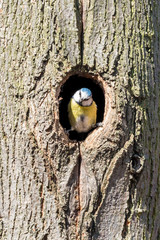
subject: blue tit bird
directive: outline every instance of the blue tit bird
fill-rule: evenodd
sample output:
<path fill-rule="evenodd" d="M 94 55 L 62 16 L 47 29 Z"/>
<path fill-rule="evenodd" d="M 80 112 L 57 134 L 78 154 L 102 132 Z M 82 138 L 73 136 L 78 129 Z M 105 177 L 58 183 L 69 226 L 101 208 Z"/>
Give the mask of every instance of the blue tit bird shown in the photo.
<path fill-rule="evenodd" d="M 68 105 L 68 116 L 71 127 L 71 130 L 74 130 L 78 132 L 78 133 L 82 133 L 87 132 L 93 128 L 96 124 L 97 116 L 97 108 L 96 104 L 93 100 L 91 91 L 87 88 L 81 88 L 81 89 L 75 92 L 70 101 Z"/>

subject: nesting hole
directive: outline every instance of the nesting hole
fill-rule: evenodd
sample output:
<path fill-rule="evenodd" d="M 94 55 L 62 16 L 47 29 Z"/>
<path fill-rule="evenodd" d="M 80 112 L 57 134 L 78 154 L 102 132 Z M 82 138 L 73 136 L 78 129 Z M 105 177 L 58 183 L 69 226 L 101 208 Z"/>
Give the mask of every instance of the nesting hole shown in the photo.
<path fill-rule="evenodd" d="M 81 76 L 77 75 L 71 75 L 65 82 L 61 87 L 60 89 L 59 98 L 59 115 L 60 123 L 62 126 L 66 131 L 71 129 L 71 128 L 68 117 L 68 105 L 71 98 L 76 91 L 83 87 L 89 88 L 91 91 L 93 96 L 93 100 L 96 102 L 97 108 L 97 123 L 102 122 L 103 120 L 104 114 L 105 100 L 104 95 L 104 91 L 101 86 L 99 81 L 95 79 L 91 76 L 91 78 Z M 87 137 L 88 133 L 94 130 L 94 128 L 87 133 L 78 133 L 75 131 L 69 131 L 68 135 L 70 140 L 75 140 L 79 141 L 83 140 Z"/>

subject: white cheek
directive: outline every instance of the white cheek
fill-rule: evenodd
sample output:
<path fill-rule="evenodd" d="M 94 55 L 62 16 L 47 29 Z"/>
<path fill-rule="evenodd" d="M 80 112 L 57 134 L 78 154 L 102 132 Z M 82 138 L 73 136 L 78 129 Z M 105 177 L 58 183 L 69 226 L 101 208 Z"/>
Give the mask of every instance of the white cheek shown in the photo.
<path fill-rule="evenodd" d="M 76 102 L 80 102 L 80 100 L 79 91 L 77 91 L 73 96 L 73 97 Z"/>

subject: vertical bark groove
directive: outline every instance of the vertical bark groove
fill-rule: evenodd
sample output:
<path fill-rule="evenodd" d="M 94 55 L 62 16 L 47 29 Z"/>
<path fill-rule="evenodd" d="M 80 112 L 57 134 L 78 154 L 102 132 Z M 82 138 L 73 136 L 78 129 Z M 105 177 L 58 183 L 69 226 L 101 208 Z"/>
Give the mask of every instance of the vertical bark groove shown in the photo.
<path fill-rule="evenodd" d="M 80 45 L 81 59 L 81 66 L 83 66 L 83 59 L 84 45 L 84 20 L 85 22 L 84 15 L 84 0 L 80 0 L 81 6 L 81 32 L 80 37 L 81 41 L 80 39 Z"/>

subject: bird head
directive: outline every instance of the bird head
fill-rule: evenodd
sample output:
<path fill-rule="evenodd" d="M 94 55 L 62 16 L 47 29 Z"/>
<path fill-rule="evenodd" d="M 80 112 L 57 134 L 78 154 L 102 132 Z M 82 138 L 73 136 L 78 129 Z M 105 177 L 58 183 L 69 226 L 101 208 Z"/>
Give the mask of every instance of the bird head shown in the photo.
<path fill-rule="evenodd" d="M 73 96 L 73 98 L 79 105 L 84 106 L 90 106 L 92 103 L 93 102 L 92 93 L 88 88 L 82 88 L 78 90 L 78 92 L 77 90 Z"/>

